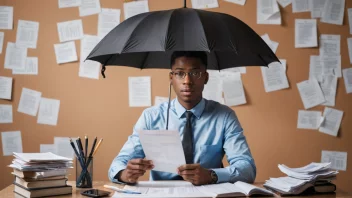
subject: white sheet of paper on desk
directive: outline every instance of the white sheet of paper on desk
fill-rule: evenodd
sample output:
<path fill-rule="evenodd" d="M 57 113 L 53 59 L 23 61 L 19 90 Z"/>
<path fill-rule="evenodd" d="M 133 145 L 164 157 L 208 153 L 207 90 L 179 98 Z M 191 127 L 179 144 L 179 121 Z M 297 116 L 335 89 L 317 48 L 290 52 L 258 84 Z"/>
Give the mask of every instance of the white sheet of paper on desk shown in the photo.
<path fill-rule="evenodd" d="M 348 8 L 347 10 L 348 12 L 348 16 L 349 26 L 350 34 L 352 34 L 352 8 Z"/>
<path fill-rule="evenodd" d="M 347 152 L 329 151 L 323 150 L 322 153 L 321 158 L 321 162 L 331 162 L 331 164 L 330 168 L 333 169 L 339 170 L 346 171 L 347 165 Z"/>
<path fill-rule="evenodd" d="M 271 49 L 273 52 L 274 53 L 276 53 L 279 43 L 271 40 L 268 34 L 265 34 L 261 36 L 261 37 Z"/>
<path fill-rule="evenodd" d="M 347 69 L 343 69 L 343 75 L 344 81 L 346 92 L 347 94 L 352 93 L 352 68 L 345 68 Z"/>
<path fill-rule="evenodd" d="M 275 1 L 277 0 L 257 0 L 257 24 L 273 24 L 280 25 L 281 23 L 281 15 L 279 7 L 277 2 Z"/>
<path fill-rule="evenodd" d="M 50 152 L 55 154 L 56 152 L 57 154 L 56 149 L 56 148 L 54 144 L 40 144 L 40 153 L 45 153 Z"/>
<path fill-rule="evenodd" d="M 13 123 L 13 114 L 12 105 L 10 105 L 0 104 L 0 124 L 9 123 Z"/>
<path fill-rule="evenodd" d="M 292 0 L 292 11 L 293 13 L 304 12 L 309 12 L 310 10 L 310 5 L 309 1 L 311 0 Z"/>
<path fill-rule="evenodd" d="M 12 152 L 17 152 L 22 153 L 22 145 L 21 132 L 19 131 L 10 131 L 8 132 L 2 132 L 1 135 L 3 152 L 3 156 L 10 156 L 14 153 Z"/>
<path fill-rule="evenodd" d="M 22 20 L 18 20 L 18 25 L 16 37 L 16 46 L 27 48 L 29 48 L 36 49 L 37 45 L 38 36 L 39 28 L 39 22 Z"/>
<path fill-rule="evenodd" d="M 223 86 L 224 98 L 225 104 L 229 106 L 235 106 L 247 103 L 244 90 L 243 85 L 241 78 L 241 74 L 239 73 L 234 73 L 234 76 L 230 78 L 227 78 L 223 79 L 222 88 Z"/>
<path fill-rule="evenodd" d="M 81 41 L 81 50 L 80 54 L 81 54 L 79 70 L 79 76 L 94 79 L 99 79 L 99 75 L 100 63 L 96 61 L 89 60 L 85 60 L 86 58 L 93 49 L 99 42 L 101 37 L 89 35 L 85 35 L 85 36 Z"/>
<path fill-rule="evenodd" d="M 72 146 L 70 144 L 70 138 L 66 137 L 54 137 L 54 141 L 55 149 L 57 153 L 54 153 L 60 156 L 69 158 L 73 159 L 74 155 L 74 152 Z M 75 140 L 76 139 L 72 138 L 73 142 L 75 142 Z M 76 144 L 75 143 L 76 149 L 78 148 Z"/>
<path fill-rule="evenodd" d="M 317 129 L 319 128 L 323 120 L 322 113 L 319 111 L 313 111 L 299 110 L 298 114 L 298 118 L 297 127 L 299 129 L 313 129 L 311 130 Z"/>
<path fill-rule="evenodd" d="M 352 63 L 352 38 L 347 38 L 348 50 L 350 62 L 351 65 Z"/>
<path fill-rule="evenodd" d="M 12 96 L 12 78 L 10 77 L 0 76 L 0 99 L 2 99 L 11 100 Z"/>
<path fill-rule="evenodd" d="M 317 23 L 316 19 L 295 19 L 295 47 L 298 48 L 312 47 L 316 47 L 318 46 L 317 39 Z"/>
<path fill-rule="evenodd" d="M 80 4 L 81 6 L 82 0 L 58 0 L 59 2 L 58 1 L 59 5 L 59 8 L 63 8 L 74 7 L 78 7 Z"/>
<path fill-rule="evenodd" d="M 327 0 L 310 0 L 311 16 L 311 18 L 321 18 L 324 7 Z"/>
<path fill-rule="evenodd" d="M 343 111 L 327 107 L 325 107 L 323 115 L 324 119 L 323 123 L 322 124 L 319 129 L 320 132 L 334 136 L 337 136 L 339 130 L 343 115 Z"/>
<path fill-rule="evenodd" d="M 0 32 L 0 54 L 2 54 L 4 39 L 4 32 Z"/>
<path fill-rule="evenodd" d="M 0 29 L 13 29 L 13 7 L 11 6 L 0 6 L 0 21 L 1 21 L 0 25 Z"/>
<path fill-rule="evenodd" d="M 69 62 L 73 62 L 78 60 L 77 55 L 75 44 L 74 40 L 69 42 L 57 44 L 54 44 L 55 53 L 56 59 L 57 64 L 67 63 Z"/>
<path fill-rule="evenodd" d="M 120 19 L 121 11 L 120 9 L 114 9 L 102 8 L 102 10 L 98 17 L 98 35 L 101 39 L 120 23 Z"/>
<path fill-rule="evenodd" d="M 339 25 L 342 25 L 343 21 L 344 12 L 345 4 L 345 0 L 336 0 L 330 1 L 332 0 L 327 0 L 322 13 L 321 22 Z"/>
<path fill-rule="evenodd" d="M 310 66 L 309 73 L 309 79 L 314 78 L 318 80 L 318 82 L 320 82 L 322 81 L 323 67 L 322 62 L 320 56 L 312 55 L 310 57 L 310 61 L 309 68 Z"/>
<path fill-rule="evenodd" d="M 191 0 L 192 6 L 192 8 L 196 9 L 200 9 L 215 8 L 219 7 L 218 2 L 218 0 Z"/>
<path fill-rule="evenodd" d="M 337 86 L 337 77 L 333 75 L 323 75 L 322 77 L 322 81 L 320 82 L 320 86 L 323 92 L 326 102 L 321 105 L 331 106 L 335 106 L 335 102 Z"/>
<path fill-rule="evenodd" d="M 287 6 L 292 3 L 292 0 L 277 0 L 277 1 L 281 6 L 285 8 Z"/>
<path fill-rule="evenodd" d="M 145 154 L 147 159 L 153 161 L 154 166 L 153 170 L 160 171 L 168 172 L 177 174 L 177 168 L 182 165 L 186 164 L 185 159 L 184 153 L 182 145 L 180 136 L 178 131 L 166 130 L 142 130 L 138 131 L 139 137 Z"/>
<path fill-rule="evenodd" d="M 155 96 L 154 102 L 154 106 L 158 106 L 163 103 L 166 102 L 168 102 L 168 97 Z"/>
<path fill-rule="evenodd" d="M 128 77 L 129 91 L 129 106 L 132 107 L 140 107 L 151 106 L 151 78 L 150 76 L 146 76 L 144 77 Z"/>
<path fill-rule="evenodd" d="M 39 106 L 41 98 L 42 93 L 37 91 L 25 88 L 23 88 L 22 91 L 20 100 L 17 111 L 23 113 L 33 116 L 36 116 Z"/>
<path fill-rule="evenodd" d="M 321 104 L 325 102 L 325 99 L 322 91 L 317 80 L 314 78 L 298 83 L 297 84 L 297 85 L 300 95 L 302 101 L 305 109 L 308 109 Z"/>
<path fill-rule="evenodd" d="M 80 6 L 79 7 L 79 16 L 81 17 L 91 15 L 97 14 L 101 12 L 100 0 L 81 0 L 82 2 Z"/>
<path fill-rule="evenodd" d="M 225 0 L 225 1 L 237 4 L 244 6 L 246 2 L 246 0 Z"/>
<path fill-rule="evenodd" d="M 16 74 L 31 75 L 38 75 L 38 57 L 27 57 L 26 60 L 25 68 L 23 69 L 14 69 L 12 70 L 12 74 Z"/>
<path fill-rule="evenodd" d="M 37 123 L 40 124 L 44 124 L 56 126 L 57 124 L 59 112 L 60 104 L 60 100 L 45 98 L 42 97 L 40 103 L 38 116 Z"/>
<path fill-rule="evenodd" d="M 324 55 L 319 57 L 321 57 L 321 59 L 323 67 L 323 75 L 334 75 L 338 77 L 342 77 L 341 64 L 341 55 Z"/>
<path fill-rule="evenodd" d="M 340 50 L 341 36 L 339 35 L 321 34 L 320 37 L 319 45 L 319 49 L 320 55 L 340 55 Z"/>
<path fill-rule="evenodd" d="M 208 71 L 209 75 L 209 78 L 207 84 L 205 84 L 203 92 L 203 97 L 209 100 L 212 100 L 222 103 L 223 99 L 222 94 L 223 91 L 222 86 L 222 81 L 220 77 L 220 72 L 216 71 Z"/>
<path fill-rule="evenodd" d="M 81 39 L 84 37 L 83 30 L 82 20 L 78 19 L 80 20 L 74 20 L 63 22 L 61 22 L 57 23 L 59 38 L 60 42 L 63 42 L 77 40 Z"/>
<path fill-rule="evenodd" d="M 261 67 L 262 75 L 264 83 L 264 87 L 266 92 L 270 92 L 284 89 L 289 88 L 289 86 L 286 74 L 286 68 L 285 70 L 286 64 L 286 60 L 282 59 L 280 59 L 281 64 L 278 62 L 271 63 L 268 67 Z"/>
<path fill-rule="evenodd" d="M 4 64 L 5 69 L 24 69 L 25 67 L 25 63 L 27 55 L 27 48 L 19 47 L 16 46 L 15 43 L 9 42 L 8 41 L 6 49 L 5 62 L 5 66 Z"/>
<path fill-rule="evenodd" d="M 136 1 L 128 2 L 123 4 L 124 12 L 124 14 L 125 20 L 129 18 L 138 14 L 144 13 L 149 11 L 148 1 L 146 0 L 142 0 L 144 1 Z"/>

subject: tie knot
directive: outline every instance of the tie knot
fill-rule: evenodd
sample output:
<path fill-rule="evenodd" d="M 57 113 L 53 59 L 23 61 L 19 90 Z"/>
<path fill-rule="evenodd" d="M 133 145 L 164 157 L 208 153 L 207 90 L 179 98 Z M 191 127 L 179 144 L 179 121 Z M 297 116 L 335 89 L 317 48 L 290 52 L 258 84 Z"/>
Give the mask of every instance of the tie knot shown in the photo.
<path fill-rule="evenodd" d="M 186 118 L 189 119 L 192 117 L 193 113 L 191 111 L 187 111 L 185 112 L 186 114 Z"/>

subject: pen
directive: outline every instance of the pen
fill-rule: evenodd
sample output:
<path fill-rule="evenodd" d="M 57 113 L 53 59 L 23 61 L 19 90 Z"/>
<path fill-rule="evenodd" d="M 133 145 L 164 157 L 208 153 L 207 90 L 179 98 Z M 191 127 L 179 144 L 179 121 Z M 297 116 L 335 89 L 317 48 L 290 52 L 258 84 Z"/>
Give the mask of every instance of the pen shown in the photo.
<path fill-rule="evenodd" d="M 70 139 L 70 143 L 73 149 L 80 164 L 83 169 L 83 165 L 84 165 L 81 160 L 80 155 L 79 155 L 77 150 L 72 140 L 73 139 Z"/>
<path fill-rule="evenodd" d="M 87 150 L 88 148 L 88 137 L 89 136 L 85 135 L 85 156 L 83 157 L 87 158 L 88 156 Z"/>
<path fill-rule="evenodd" d="M 121 193 L 132 194 L 141 194 L 141 192 L 134 191 L 123 189 L 121 189 L 115 186 L 104 185 L 104 188 L 107 188 Z"/>
<path fill-rule="evenodd" d="M 84 162 L 85 162 L 83 149 L 81 141 L 81 140 L 78 136 L 78 139 L 76 141 L 78 147 L 78 151 L 83 161 Z"/>

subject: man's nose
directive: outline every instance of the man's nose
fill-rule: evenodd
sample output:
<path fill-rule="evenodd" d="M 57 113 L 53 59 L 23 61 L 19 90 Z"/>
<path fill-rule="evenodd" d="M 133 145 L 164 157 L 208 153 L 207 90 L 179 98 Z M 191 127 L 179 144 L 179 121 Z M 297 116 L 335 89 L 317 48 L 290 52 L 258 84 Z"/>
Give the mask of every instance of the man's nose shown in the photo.
<path fill-rule="evenodd" d="M 185 78 L 184 76 L 183 83 L 186 84 L 191 84 L 192 83 L 192 79 L 189 74 L 190 73 L 186 73 Z"/>

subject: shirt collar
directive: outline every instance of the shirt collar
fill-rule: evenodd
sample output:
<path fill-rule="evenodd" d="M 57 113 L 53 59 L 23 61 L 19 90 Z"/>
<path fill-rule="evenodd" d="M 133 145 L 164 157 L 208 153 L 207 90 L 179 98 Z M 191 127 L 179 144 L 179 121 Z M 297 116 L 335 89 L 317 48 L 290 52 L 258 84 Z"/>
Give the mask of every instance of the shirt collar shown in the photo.
<path fill-rule="evenodd" d="M 188 111 L 190 111 L 199 119 L 204 110 L 205 106 L 205 101 L 203 97 L 200 102 L 193 108 Z M 178 98 L 176 98 L 174 104 L 175 108 L 178 118 L 181 118 L 182 116 L 187 110 L 179 103 Z"/>

